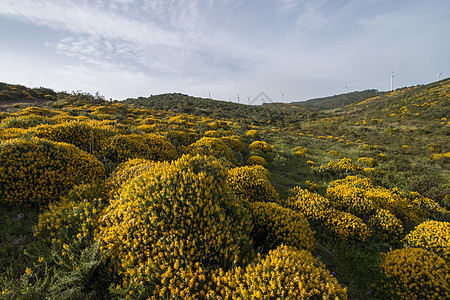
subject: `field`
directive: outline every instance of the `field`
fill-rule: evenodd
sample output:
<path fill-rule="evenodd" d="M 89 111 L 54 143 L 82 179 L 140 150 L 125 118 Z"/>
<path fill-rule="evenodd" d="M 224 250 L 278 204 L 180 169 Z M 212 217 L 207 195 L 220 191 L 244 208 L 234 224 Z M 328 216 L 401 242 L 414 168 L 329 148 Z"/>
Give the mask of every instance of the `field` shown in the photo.
<path fill-rule="evenodd" d="M 0 82 L 0 290 L 4 299 L 411 299 L 450 299 L 450 78 L 431 84 L 405 88 L 390 92 L 366 91 L 294 103 L 276 103 L 252 106 L 174 94 L 159 95 L 121 101 L 106 101 L 102 96 L 83 93 L 58 93 L 46 88 L 32 89 Z"/>

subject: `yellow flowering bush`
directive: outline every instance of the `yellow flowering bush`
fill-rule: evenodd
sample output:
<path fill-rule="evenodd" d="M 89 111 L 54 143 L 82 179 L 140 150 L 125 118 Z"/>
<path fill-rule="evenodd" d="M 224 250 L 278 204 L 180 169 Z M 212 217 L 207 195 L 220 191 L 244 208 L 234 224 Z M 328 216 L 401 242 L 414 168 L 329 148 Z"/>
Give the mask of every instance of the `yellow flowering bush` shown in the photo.
<path fill-rule="evenodd" d="M 114 162 L 122 162 L 128 159 L 137 158 L 162 161 L 160 160 L 171 160 L 176 158 L 177 152 L 174 146 L 163 137 L 155 134 L 132 134 L 128 135 L 118 134 L 102 141 L 102 146 L 101 155 L 106 158 Z"/>
<path fill-rule="evenodd" d="M 329 200 L 317 193 L 306 190 L 299 187 L 296 187 L 290 190 L 290 196 L 287 201 L 287 205 L 294 210 L 300 212 L 306 216 L 310 222 L 314 223 L 315 225 L 319 225 L 323 224 L 331 217 L 332 211 L 330 208 L 330 204 Z"/>
<path fill-rule="evenodd" d="M 267 143 L 263 141 L 253 141 L 249 146 L 249 150 L 252 150 L 257 152 L 268 153 L 273 152 L 273 146 L 272 146 Z"/>
<path fill-rule="evenodd" d="M 308 190 L 312 192 L 314 192 L 318 190 L 319 188 L 319 186 L 315 183 L 308 180 L 306 182 L 305 180 L 305 185 L 306 185 Z"/>
<path fill-rule="evenodd" d="M 46 243 L 50 244 L 57 249 L 62 247 L 66 243 L 71 244 L 71 243 L 83 245 L 87 245 L 94 240 L 94 232 L 98 227 L 98 217 L 103 207 L 105 196 L 104 192 L 100 186 L 90 185 L 82 185 L 74 189 L 59 202 L 50 203 L 47 209 L 40 213 L 38 223 L 34 229 L 34 236 Z"/>
<path fill-rule="evenodd" d="M 222 158 L 226 160 L 230 163 L 238 166 L 239 162 L 234 155 L 233 151 L 223 140 L 219 138 L 204 137 L 187 147 L 188 153 L 192 155 L 200 154 L 201 155 L 208 155 L 213 156 L 219 159 Z"/>
<path fill-rule="evenodd" d="M 327 189 L 325 197 L 329 199 L 332 206 L 336 209 L 349 212 L 359 217 L 365 217 L 375 212 L 375 206 L 372 200 L 366 197 L 357 197 L 364 193 L 366 187 L 372 186 L 369 179 L 360 179 L 361 182 L 353 181 L 353 177 L 348 177 L 345 179 L 337 180 L 330 183 Z M 348 182 L 355 183 L 353 185 Z"/>
<path fill-rule="evenodd" d="M 98 154 L 101 149 L 103 140 L 116 134 L 116 130 L 109 126 L 104 126 L 100 123 L 96 121 L 87 122 L 71 121 L 53 125 L 42 125 L 32 128 L 32 132 L 34 136 L 52 141 L 70 143 L 83 150 L 93 154 Z"/>
<path fill-rule="evenodd" d="M 450 261 L 450 222 L 444 222 L 434 221 L 426 221 L 422 223 L 417 226 L 405 237 L 404 241 L 406 246 L 412 247 L 423 248 L 439 255 L 448 261 Z"/>
<path fill-rule="evenodd" d="M 105 184 L 107 189 L 109 198 L 116 194 L 120 194 L 120 190 L 124 187 L 126 187 L 126 184 L 135 177 L 149 170 L 153 167 L 154 163 L 153 161 L 142 159 L 131 159 L 123 163 L 119 164 L 112 174 L 108 177 Z"/>
<path fill-rule="evenodd" d="M 436 254 L 420 248 L 404 248 L 390 251 L 383 255 L 383 262 L 381 265 L 382 278 L 378 286 L 385 296 L 392 299 L 450 299 L 450 266 L 445 260 Z"/>
<path fill-rule="evenodd" d="M 221 288 L 220 299 L 347 299 L 347 293 L 346 288 L 341 287 L 338 282 L 318 259 L 314 258 L 310 251 L 304 250 L 300 250 L 284 245 L 282 245 L 277 248 L 269 252 L 267 256 L 263 257 L 259 256 L 256 261 L 248 265 L 245 269 L 237 268 L 230 272 L 216 276 L 215 280 Z"/>
<path fill-rule="evenodd" d="M 178 158 L 178 153 L 175 147 L 164 137 L 160 135 L 154 134 L 141 134 L 142 138 L 144 142 L 149 148 L 146 158 L 152 160 L 160 161 L 167 160 L 172 160 Z"/>
<path fill-rule="evenodd" d="M 358 173 L 360 172 L 364 169 L 358 164 L 353 163 L 351 159 L 349 158 L 344 158 L 337 162 L 333 161 L 329 161 L 328 164 L 314 169 L 315 174 L 324 175 L 338 176 L 347 175 L 351 173 Z"/>
<path fill-rule="evenodd" d="M 314 233 L 310 228 L 308 221 L 303 214 L 281 206 L 277 204 L 268 202 L 252 202 L 251 207 L 254 227 L 252 235 L 255 245 L 265 250 L 270 250 L 282 244 L 294 247 L 298 249 L 304 249 L 312 251 L 315 245 Z"/>
<path fill-rule="evenodd" d="M 376 166 L 376 162 L 374 158 L 366 157 L 359 157 L 357 161 L 360 165 L 367 167 L 372 168 Z"/>
<path fill-rule="evenodd" d="M 364 223 L 362 219 L 350 213 L 342 211 L 336 210 L 332 210 L 332 212 L 328 218 L 325 223 L 327 227 L 334 231 L 336 235 L 345 240 L 350 239 L 361 241 L 365 241 L 371 234 L 371 232 L 367 225 Z"/>
<path fill-rule="evenodd" d="M 0 140 L 5 140 L 19 138 L 24 137 L 28 132 L 28 130 L 27 129 L 19 128 L 12 128 L 6 129 L 0 128 Z"/>
<path fill-rule="evenodd" d="M 377 209 L 376 213 L 369 219 L 368 223 L 369 227 L 372 231 L 373 235 L 385 241 L 392 242 L 398 242 L 402 238 L 404 230 L 402 223 L 397 217 L 387 210 L 383 209 Z"/>
<path fill-rule="evenodd" d="M 100 155 L 105 158 L 110 160 L 115 163 L 122 162 L 131 158 L 139 158 L 144 159 L 148 158 L 149 152 L 149 147 L 144 141 L 141 135 L 134 134 L 128 135 L 118 134 L 102 141 Z"/>
<path fill-rule="evenodd" d="M 279 196 L 269 180 L 269 171 L 262 166 L 256 165 L 254 166 L 248 166 L 233 168 L 228 171 L 227 183 L 236 195 L 250 202 L 260 201 L 261 202 L 273 202 L 277 203 L 280 202 Z"/>
<path fill-rule="evenodd" d="M 420 208 L 425 218 L 434 218 L 448 220 L 450 219 L 450 212 L 445 208 L 440 206 L 437 202 L 432 199 L 425 197 L 417 192 L 411 191 L 403 195 L 414 205 Z"/>
<path fill-rule="evenodd" d="M 247 153 L 247 151 L 246 147 L 242 141 L 241 137 L 234 135 L 229 136 L 221 137 L 222 140 L 231 148 L 235 151 L 238 152 L 243 155 Z"/>
<path fill-rule="evenodd" d="M 153 287 L 151 297 L 179 297 L 179 285 L 172 285 L 171 282 L 178 282 L 183 270 L 190 273 L 182 281 L 190 291 L 186 297 L 198 298 L 200 292 L 205 290 L 205 286 L 189 285 L 190 277 L 203 274 L 201 270 L 218 267 L 228 269 L 236 263 L 246 264 L 252 256 L 252 245 L 250 234 L 252 229 L 251 216 L 244 202 L 234 196 L 226 184 L 227 174 L 226 170 L 218 160 L 212 157 L 186 155 L 173 162 L 158 162 L 148 171 L 136 177 L 113 199 L 103 213 L 98 235 L 101 245 L 101 251 L 107 253 L 110 272 L 115 276 L 121 278 L 123 287 L 141 283 Z"/>
<path fill-rule="evenodd" d="M 251 165 L 259 165 L 265 167 L 266 167 L 267 163 L 266 161 L 263 157 L 255 155 L 253 155 L 248 158 L 247 163 Z"/>
<path fill-rule="evenodd" d="M 0 128 L 8 129 L 9 128 L 21 128 L 25 129 L 43 124 L 47 124 L 52 123 L 51 118 L 43 116 L 37 115 L 21 115 L 19 116 L 12 116 L 2 120 L 0 123 Z"/>
<path fill-rule="evenodd" d="M 57 199 L 63 192 L 67 191 L 77 184 L 103 179 L 105 175 L 105 167 L 94 156 L 83 151 L 70 144 L 53 142 L 34 138 L 29 139 L 17 139 L 0 142 L 0 197 L 1 201 L 11 204 L 28 205 L 35 204 L 42 205 Z"/>
<path fill-rule="evenodd" d="M 295 155 L 303 157 L 305 157 L 308 151 L 308 149 L 300 146 L 295 148 L 294 147 Z"/>
<path fill-rule="evenodd" d="M 254 129 L 250 130 L 248 130 L 245 134 L 245 135 L 254 139 L 259 139 L 261 137 L 258 131 Z"/>
<path fill-rule="evenodd" d="M 334 181 L 330 183 L 325 197 L 329 198 L 333 206 L 341 210 L 348 211 L 358 216 L 363 218 L 374 213 L 376 209 L 384 209 L 389 211 L 403 222 L 407 221 L 418 224 L 422 221 L 425 215 L 425 211 L 420 207 L 401 195 L 399 189 L 388 189 L 378 186 L 374 186 L 370 179 L 353 176 L 347 176 L 346 178 Z"/>

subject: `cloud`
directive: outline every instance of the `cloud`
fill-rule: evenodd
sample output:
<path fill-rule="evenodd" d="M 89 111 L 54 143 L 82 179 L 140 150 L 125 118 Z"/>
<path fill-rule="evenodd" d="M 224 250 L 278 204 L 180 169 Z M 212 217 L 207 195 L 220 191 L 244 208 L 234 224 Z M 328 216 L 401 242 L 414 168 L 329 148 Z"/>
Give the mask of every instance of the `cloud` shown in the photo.
<path fill-rule="evenodd" d="M 6 15 L 20 20 L 25 21 L 41 26 L 47 26 L 56 30 L 63 30 L 78 34 L 88 34 L 95 37 L 99 37 L 111 39 L 118 39 L 136 42 L 148 45 L 156 45 L 179 46 L 183 45 L 182 36 L 176 33 L 165 30 L 149 21 L 145 22 L 139 22 L 132 18 L 128 18 L 113 11 L 104 10 L 91 5 L 81 4 L 77 1 L 34 1 L 26 0 L 22 1 L 10 0 L 5 0 L 0 3 L 0 14 Z"/>

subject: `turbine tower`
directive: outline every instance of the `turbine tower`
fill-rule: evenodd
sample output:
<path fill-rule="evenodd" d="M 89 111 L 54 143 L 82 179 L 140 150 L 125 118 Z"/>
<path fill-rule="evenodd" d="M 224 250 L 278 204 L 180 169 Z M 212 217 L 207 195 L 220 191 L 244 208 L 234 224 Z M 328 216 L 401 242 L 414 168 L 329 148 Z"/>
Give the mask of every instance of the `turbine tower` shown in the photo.
<path fill-rule="evenodd" d="M 441 76 L 443 72 L 440 72 L 437 76 L 437 81 L 439 81 Z"/>
<path fill-rule="evenodd" d="M 391 77 L 391 91 L 393 91 L 393 86 L 394 74 L 392 70 Z"/>
<path fill-rule="evenodd" d="M 285 101 L 284 100 L 284 95 L 282 91 L 281 92 L 281 102 Z"/>
<path fill-rule="evenodd" d="M 348 89 L 347 82 L 345 82 L 345 94 L 347 94 Z"/>

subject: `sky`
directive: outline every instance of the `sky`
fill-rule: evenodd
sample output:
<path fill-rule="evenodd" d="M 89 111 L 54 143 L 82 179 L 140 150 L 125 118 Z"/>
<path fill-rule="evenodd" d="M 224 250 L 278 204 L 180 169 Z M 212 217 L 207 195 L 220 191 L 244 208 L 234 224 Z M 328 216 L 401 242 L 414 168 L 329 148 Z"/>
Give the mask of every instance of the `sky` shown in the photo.
<path fill-rule="evenodd" d="M 394 88 L 430 83 L 437 80 L 437 75 L 442 72 L 441 80 L 450 76 L 450 0 L 261 0 L 257 1 L 217 0 L 0 0 L 0 81 L 34 87 L 47 87 L 57 91 L 99 93 L 109 99 L 119 100 L 165 93 L 182 93 L 194 96 L 251 104 L 262 102 L 291 102 L 367 89 L 390 90 L 392 71 Z"/>

